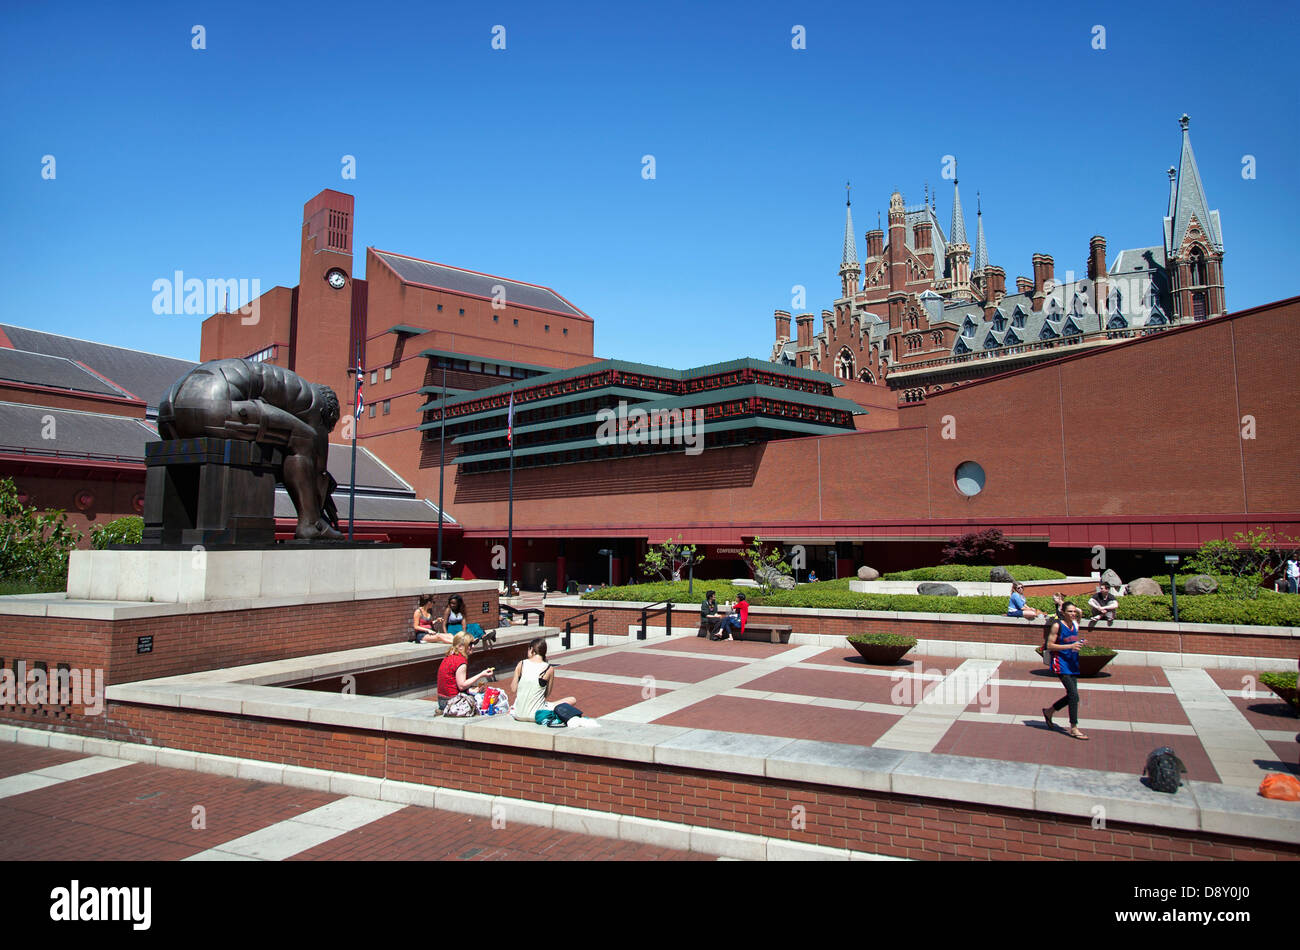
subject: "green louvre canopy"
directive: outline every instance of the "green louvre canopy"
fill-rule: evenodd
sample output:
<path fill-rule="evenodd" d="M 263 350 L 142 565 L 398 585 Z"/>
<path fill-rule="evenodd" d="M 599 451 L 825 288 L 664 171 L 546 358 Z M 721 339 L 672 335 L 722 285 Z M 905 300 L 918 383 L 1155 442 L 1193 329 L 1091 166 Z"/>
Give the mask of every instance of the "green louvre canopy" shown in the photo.
<path fill-rule="evenodd" d="M 843 386 L 843 381 L 812 371 L 796 367 L 783 366 L 751 358 L 745 358 L 683 370 L 679 370 L 619 360 L 604 360 L 565 370 L 548 369 L 545 376 L 528 379 L 526 385 L 530 387 L 545 385 L 567 379 L 610 371 L 616 371 L 661 378 L 678 382 L 718 374 L 741 371 L 746 369 L 813 382 L 832 387 Z M 511 388 L 520 385 L 516 382 L 476 391 L 475 395 L 485 396 L 508 393 Z M 464 355 L 426 349 L 420 355 L 440 355 L 463 359 Z M 526 364 L 495 360 L 496 362 L 536 369 Z M 486 363 L 495 361 L 487 358 Z"/>
<path fill-rule="evenodd" d="M 555 372 L 554 368 L 494 357 L 478 356 L 462 353 L 432 349 L 426 349 L 419 353 L 419 357 L 438 357 L 446 359 L 457 359 L 469 362 L 487 363 L 507 366 L 536 371 L 545 374 L 550 374 Z"/>
<path fill-rule="evenodd" d="M 802 434 L 836 435 L 851 431 L 841 427 L 790 420 L 783 420 L 764 417 L 751 416 L 746 418 L 717 423 L 705 423 L 705 433 L 750 428 Z M 601 445 L 594 436 L 586 439 L 514 449 L 514 456 L 519 457 L 564 452 L 596 447 Z M 480 454 L 462 453 L 456 459 L 457 463 L 481 462 L 505 459 L 510 456 L 510 449 L 504 449 Z M 648 441 L 643 445 L 656 444 Z"/>
<path fill-rule="evenodd" d="M 609 395 L 641 400 L 647 398 L 644 391 L 628 389 L 623 387 L 605 387 L 532 402 L 517 402 L 515 406 L 516 414 L 534 409 Z M 451 425 L 488 418 L 499 415 L 503 417 L 508 413 L 508 404 L 497 408 L 464 416 L 448 418 L 447 423 Z M 435 421 L 420 425 L 418 429 L 429 429 L 438 427 L 440 423 Z M 553 426 L 565 420 L 548 420 L 548 425 Z M 447 404 L 451 405 L 453 401 L 449 399 Z M 504 425 L 497 431 L 504 431 Z"/>
<path fill-rule="evenodd" d="M 384 332 L 399 335 L 419 335 L 430 331 L 428 329 L 402 324 L 398 324 L 389 328 Z"/>

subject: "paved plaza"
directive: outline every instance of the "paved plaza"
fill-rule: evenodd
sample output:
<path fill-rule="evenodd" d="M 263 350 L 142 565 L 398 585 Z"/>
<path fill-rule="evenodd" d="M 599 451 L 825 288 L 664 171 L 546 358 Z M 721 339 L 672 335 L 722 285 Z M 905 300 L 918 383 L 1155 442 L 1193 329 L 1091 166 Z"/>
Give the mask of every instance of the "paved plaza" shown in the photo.
<path fill-rule="evenodd" d="M 1092 738 L 1081 742 L 1044 726 L 1040 711 L 1064 692 L 1040 664 L 915 654 L 893 668 L 866 666 L 848 646 L 707 641 L 690 635 L 556 652 L 556 695 L 574 695 L 586 714 L 607 723 L 644 723 L 1123 773 L 1138 777 L 1150 749 L 1170 744 L 1184 761 L 1193 780 L 1253 788 L 1268 771 L 1299 771 L 1296 714 L 1245 670 L 1110 666 L 1101 677 L 1080 681 L 1081 726 Z M 0 743 L 0 858 L 10 860 L 77 859 L 174 860 L 700 860 L 712 855 L 438 809 L 31 745 Z"/>
<path fill-rule="evenodd" d="M 1268 771 L 1300 771 L 1300 721 L 1290 707 L 1258 683 L 1258 671 L 1109 665 L 1099 677 L 1080 679 L 1080 727 L 1091 739 L 1082 742 L 1047 728 L 1040 711 L 1065 693 L 1059 681 L 1040 664 L 911 654 L 899 667 L 867 667 L 850 647 L 711 641 L 687 635 L 645 644 L 576 650 L 557 656 L 556 694 L 576 696 L 585 713 L 613 720 L 678 726 L 1139 774 L 1151 749 L 1171 745 L 1187 766 L 1189 779 L 1255 787 Z M 1061 711 L 1055 721 L 1067 724 L 1068 713 Z"/>

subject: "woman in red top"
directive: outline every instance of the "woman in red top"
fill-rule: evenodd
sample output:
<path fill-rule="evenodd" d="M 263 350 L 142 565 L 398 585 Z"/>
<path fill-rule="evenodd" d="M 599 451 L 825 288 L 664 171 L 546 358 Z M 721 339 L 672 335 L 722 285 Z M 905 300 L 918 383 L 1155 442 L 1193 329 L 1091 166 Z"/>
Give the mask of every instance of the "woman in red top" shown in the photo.
<path fill-rule="evenodd" d="M 749 610 L 749 605 L 744 592 L 738 592 L 737 600 L 732 613 L 727 617 L 728 629 L 727 640 L 732 641 L 736 638 L 730 634 L 733 629 L 742 636 L 746 624 Z"/>
<path fill-rule="evenodd" d="M 437 677 L 437 698 L 440 711 L 444 710 L 448 702 L 460 692 L 465 692 L 481 680 L 492 678 L 495 669 L 490 667 L 472 677 L 466 676 L 466 666 L 473 639 L 468 633 L 458 633 L 454 637 L 446 658 L 440 664 Z"/>

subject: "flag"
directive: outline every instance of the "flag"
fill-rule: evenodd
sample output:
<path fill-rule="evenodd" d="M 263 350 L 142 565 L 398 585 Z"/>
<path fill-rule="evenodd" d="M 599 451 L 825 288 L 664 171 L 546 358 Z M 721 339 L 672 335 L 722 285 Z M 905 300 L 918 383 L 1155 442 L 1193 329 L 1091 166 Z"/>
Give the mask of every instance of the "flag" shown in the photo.
<path fill-rule="evenodd" d="M 363 390 L 364 372 L 359 361 L 356 368 L 356 391 L 354 419 L 358 420 L 361 418 L 363 407 Z"/>
<path fill-rule="evenodd" d="M 513 445 L 512 438 L 513 416 L 513 390 L 510 395 L 507 423 L 507 439 L 508 445 Z"/>

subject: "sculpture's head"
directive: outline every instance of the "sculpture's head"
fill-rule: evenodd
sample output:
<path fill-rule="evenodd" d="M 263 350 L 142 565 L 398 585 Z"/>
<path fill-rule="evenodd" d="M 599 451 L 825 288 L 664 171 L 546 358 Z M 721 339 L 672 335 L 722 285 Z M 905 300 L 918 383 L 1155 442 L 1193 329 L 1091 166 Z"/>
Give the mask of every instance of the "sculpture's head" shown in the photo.
<path fill-rule="evenodd" d="M 317 400 L 320 410 L 321 420 L 327 431 L 332 431 L 340 416 L 340 406 L 336 395 L 330 387 L 320 384 L 313 384 L 316 391 Z"/>

